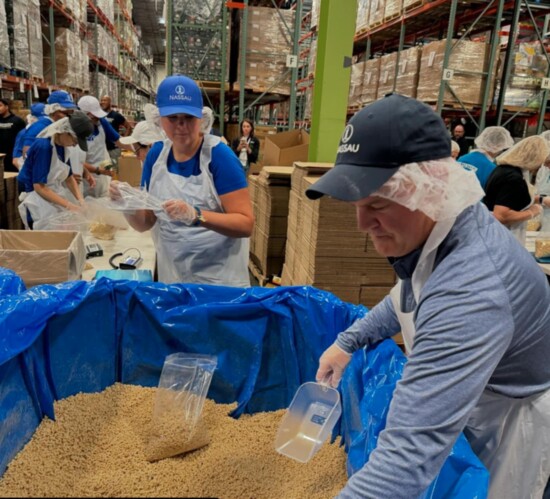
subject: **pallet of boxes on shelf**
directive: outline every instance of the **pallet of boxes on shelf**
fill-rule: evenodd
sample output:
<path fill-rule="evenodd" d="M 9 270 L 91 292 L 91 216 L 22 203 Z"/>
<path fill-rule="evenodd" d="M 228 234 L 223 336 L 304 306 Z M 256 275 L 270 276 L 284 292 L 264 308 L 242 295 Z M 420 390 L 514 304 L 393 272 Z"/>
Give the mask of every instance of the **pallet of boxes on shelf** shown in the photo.
<path fill-rule="evenodd" d="M 277 93 L 284 95 L 290 95 L 290 83 L 291 77 L 290 70 L 286 66 L 286 55 L 292 52 L 292 38 L 288 28 L 293 29 L 295 17 L 295 10 L 284 10 L 266 7 L 250 7 L 248 13 L 247 36 L 246 40 L 242 40 L 242 30 L 240 44 L 246 44 L 245 88 L 255 91 Z"/>
<path fill-rule="evenodd" d="M 174 24 L 185 24 L 185 29 L 182 33 L 183 43 L 172 43 L 172 60 L 174 73 L 186 74 L 197 80 L 216 82 L 223 82 L 227 81 L 228 64 L 226 68 L 226 73 L 222 75 L 222 61 L 224 54 L 222 54 L 222 29 L 228 29 L 222 23 L 222 10 L 225 4 L 220 0 L 173 0 Z"/>
<path fill-rule="evenodd" d="M 8 30 L 8 26 L 6 9 L 5 2 L 0 2 L 0 68 L 8 68 L 11 66 L 10 55 L 10 46 Z"/>
<path fill-rule="evenodd" d="M 384 19 L 385 11 L 386 0 L 371 0 L 369 8 L 369 27 L 373 28 L 383 23 Z"/>
<path fill-rule="evenodd" d="M 348 109 L 351 111 L 357 111 L 361 107 L 362 103 L 362 98 L 364 79 L 365 62 L 361 61 L 354 64 L 351 67 L 350 85 L 348 99 Z"/>
<path fill-rule="evenodd" d="M 388 22 L 398 17 L 401 13 L 403 3 L 402 0 L 386 0 L 385 8 L 384 13 L 384 22 Z"/>
<path fill-rule="evenodd" d="M 54 31 L 55 47 L 55 68 L 57 84 L 78 88 L 82 88 L 82 65 L 83 57 L 82 52 L 86 49 L 82 42 L 79 33 L 69 28 L 64 28 L 56 27 Z M 43 58 L 44 69 L 45 75 L 52 75 L 52 65 L 51 54 L 48 41 L 46 42 L 49 36 L 49 26 L 44 26 L 45 34 Z"/>
<path fill-rule="evenodd" d="M 414 47 L 401 51 L 399 58 L 399 64 L 396 82 L 396 92 L 409 97 L 416 98 L 419 75 L 421 50 L 420 47 Z"/>
<path fill-rule="evenodd" d="M 397 60 L 397 52 L 384 55 L 380 59 L 380 66 L 377 93 L 377 99 L 381 99 L 387 94 L 393 92 L 395 79 L 395 68 Z"/>
<path fill-rule="evenodd" d="M 362 107 L 377 100 L 379 80 L 380 78 L 380 72 L 381 58 L 377 58 L 373 59 L 369 59 L 365 64 L 362 90 L 360 99 Z"/>
<path fill-rule="evenodd" d="M 44 79 L 43 62 L 43 47 L 40 8 L 40 4 L 39 0 L 29 0 L 27 6 L 27 10 L 28 28 L 27 32 L 28 36 L 29 52 L 30 75 L 35 78 L 40 79 Z"/>
<path fill-rule="evenodd" d="M 358 0 L 357 5 L 357 12 L 356 27 L 355 31 L 357 35 L 364 32 L 369 28 L 370 0 Z"/>
<path fill-rule="evenodd" d="M 275 167 L 265 166 L 259 175 L 253 175 L 249 177 L 249 186 L 254 213 L 256 221 L 250 243 L 250 257 L 253 273 L 263 276 L 262 280 L 266 281 L 272 275 L 281 275 L 285 256 L 289 207 L 290 184 L 292 167 L 279 166 Z"/>
<path fill-rule="evenodd" d="M 28 21 L 27 14 L 28 0 L 11 0 L 5 2 L 8 25 L 8 32 L 10 36 L 11 67 L 14 69 L 30 75 L 31 70 L 28 31 Z"/>
<path fill-rule="evenodd" d="M 331 164 L 307 163 L 295 163 L 291 179 L 286 253 L 282 279 L 282 285 L 310 285 L 332 292 L 343 300 L 372 307 L 384 297 L 395 283 L 395 273 L 385 258 L 377 253 L 367 235 L 357 229 L 355 209 L 352 205 L 325 196 L 317 200 L 310 200 L 305 195 L 305 190 L 318 180 L 319 176 L 330 168 Z"/>
<path fill-rule="evenodd" d="M 486 75 L 490 47 L 488 43 L 462 40 L 458 42 L 453 41 L 453 47 L 451 51 L 447 69 L 452 69 L 454 73 L 452 77 L 448 82 L 456 95 L 462 103 L 472 106 L 481 106 L 486 80 Z M 417 90 L 417 99 L 431 104 L 437 101 L 439 93 L 439 83 L 442 79 L 443 73 L 443 62 L 446 44 L 446 40 L 440 40 L 425 44 L 422 49 L 419 78 Z M 446 86 L 444 97 L 444 104 L 458 106 L 459 103 Z M 490 81 L 493 81 L 495 75 L 493 74 Z"/>
<path fill-rule="evenodd" d="M 503 104 L 504 109 L 511 111 L 526 110 L 539 110 L 541 103 L 541 79 L 547 76 L 548 72 L 548 62 L 539 41 L 527 41 L 518 43 L 515 47 L 513 60 L 513 64 L 508 82 L 506 88 Z M 496 103 L 499 97 L 503 67 L 504 53 L 501 57 L 498 82 L 496 88 L 494 102 Z"/>

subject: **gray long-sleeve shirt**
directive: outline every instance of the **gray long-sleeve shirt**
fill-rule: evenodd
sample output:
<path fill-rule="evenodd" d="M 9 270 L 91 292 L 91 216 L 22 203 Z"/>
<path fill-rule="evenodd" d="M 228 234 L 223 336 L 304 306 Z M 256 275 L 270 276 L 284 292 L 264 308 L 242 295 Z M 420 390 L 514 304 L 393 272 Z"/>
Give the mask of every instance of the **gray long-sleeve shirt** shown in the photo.
<path fill-rule="evenodd" d="M 451 231 L 438 250 L 433 272 L 422 290 L 414 317 L 416 332 L 413 349 L 394 393 L 387 419 L 386 429 L 380 434 L 377 446 L 366 465 L 349 480 L 339 498 L 417 498 L 435 478 L 485 388 L 509 397 L 522 398 L 550 389 L 550 288 L 545 277 L 533 258 L 489 212 L 483 205 L 478 204 L 465 210 L 457 219 Z M 349 353 L 394 334 L 401 329 L 389 296 L 339 336 L 336 343 Z M 392 262 L 398 274 L 407 284 L 418 258 L 414 255 Z M 405 285 L 404 304 L 414 302 L 410 285 Z"/>

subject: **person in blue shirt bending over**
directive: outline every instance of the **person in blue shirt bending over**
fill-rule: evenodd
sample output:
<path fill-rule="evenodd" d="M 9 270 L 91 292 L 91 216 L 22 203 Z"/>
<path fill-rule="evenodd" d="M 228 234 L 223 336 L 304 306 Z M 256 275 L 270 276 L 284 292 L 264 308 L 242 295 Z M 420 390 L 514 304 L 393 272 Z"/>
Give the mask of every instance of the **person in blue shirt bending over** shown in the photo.
<path fill-rule="evenodd" d="M 18 175 L 18 182 L 25 187 L 20 196 L 19 212 L 26 228 L 43 229 L 48 229 L 48 220 L 65 210 L 79 211 L 84 201 L 77 183 L 72 173 L 70 150 L 77 145 L 84 150 L 87 146 L 87 137 L 92 133 L 93 127 L 88 117 L 82 112 L 76 111 L 70 116 L 57 121 L 42 131 L 29 150 L 24 164 Z"/>
<path fill-rule="evenodd" d="M 498 126 L 486 127 L 474 141 L 476 149 L 458 158 L 458 162 L 472 166 L 469 169 L 475 173 L 483 189 L 485 189 L 488 178 L 496 166 L 494 159 L 502 152 L 508 149 L 514 145 L 514 141 L 509 132 L 505 128 Z"/>
<path fill-rule="evenodd" d="M 450 137 L 441 118 L 426 104 L 397 94 L 391 94 L 359 111 L 349 122 L 341 140 L 334 166 L 305 192 L 312 200 L 326 195 L 355 205 L 359 230 L 367 232 L 378 253 L 387 257 L 398 277 L 398 283 L 384 299 L 342 333 L 320 358 L 317 380 L 337 385 L 354 351 L 402 332 L 408 359 L 391 401 L 385 426 L 367 463 L 350 478 L 338 498 L 408 499 L 420 497 L 435 478 L 461 432 L 465 434 L 473 450 L 489 471 L 489 498 L 494 499 L 542 498 L 550 472 L 550 287 L 534 258 L 480 201 L 484 194 L 476 177 L 462 168 L 451 157 Z"/>
<path fill-rule="evenodd" d="M 245 174 L 238 159 L 229 147 L 221 142 L 220 138 L 208 133 L 201 133 L 203 102 L 201 91 L 195 81 L 183 75 L 174 75 L 164 79 L 158 87 L 157 102 L 161 125 L 168 139 L 153 145 L 143 164 L 142 185 L 152 196 L 162 202 L 162 210 L 140 210 L 126 217 L 132 227 L 141 232 L 151 229 L 157 254 L 158 280 L 167 283 L 195 283 L 245 287 L 250 285 L 248 270 L 249 240 L 253 227 L 254 219 Z M 121 195 L 116 181 L 110 187 L 111 199 L 118 199 Z"/>

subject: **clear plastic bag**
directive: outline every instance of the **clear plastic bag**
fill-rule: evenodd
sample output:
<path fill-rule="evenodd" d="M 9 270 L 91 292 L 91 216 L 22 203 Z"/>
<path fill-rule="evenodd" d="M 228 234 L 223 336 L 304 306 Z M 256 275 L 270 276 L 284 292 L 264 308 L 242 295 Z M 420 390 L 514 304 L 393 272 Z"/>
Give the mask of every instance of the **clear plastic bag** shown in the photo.
<path fill-rule="evenodd" d="M 120 194 L 120 199 L 109 199 L 107 204 L 110 209 L 116 210 L 125 213 L 133 213 L 137 210 L 152 210 L 157 213 L 164 212 L 162 206 L 162 202 L 144 190 L 135 188 L 125 182 L 117 182 L 116 185 Z"/>
<path fill-rule="evenodd" d="M 200 448 L 208 444 L 210 440 L 207 428 L 201 418 L 204 403 L 217 362 L 215 356 L 181 353 L 175 353 L 166 357 L 155 398 L 151 426 L 145 452 L 147 460 L 151 462 L 174 456 Z"/>
<path fill-rule="evenodd" d="M 90 223 L 89 228 L 90 234 L 97 239 L 108 240 L 114 239 L 116 232 L 120 229 L 128 229 L 128 224 L 123 214 L 119 212 L 106 207 L 103 201 L 92 197 L 86 197 L 83 209 L 83 214 Z"/>
<path fill-rule="evenodd" d="M 34 224 L 34 230 L 69 231 L 79 231 L 84 237 L 87 233 L 89 228 L 89 222 L 82 212 L 63 210 L 51 217 L 39 221 Z"/>

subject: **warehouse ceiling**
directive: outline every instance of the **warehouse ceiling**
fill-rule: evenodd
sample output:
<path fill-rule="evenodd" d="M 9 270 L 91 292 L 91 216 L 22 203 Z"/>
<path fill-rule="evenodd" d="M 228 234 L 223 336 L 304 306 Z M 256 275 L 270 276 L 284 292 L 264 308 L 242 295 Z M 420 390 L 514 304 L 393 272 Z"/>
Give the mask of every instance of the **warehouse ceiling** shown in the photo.
<path fill-rule="evenodd" d="M 154 64 L 165 64 L 165 27 L 162 23 L 163 19 L 164 0 L 133 0 L 133 9 L 132 16 L 134 24 L 141 27 L 142 37 L 142 42 L 151 48 L 154 62 Z"/>

